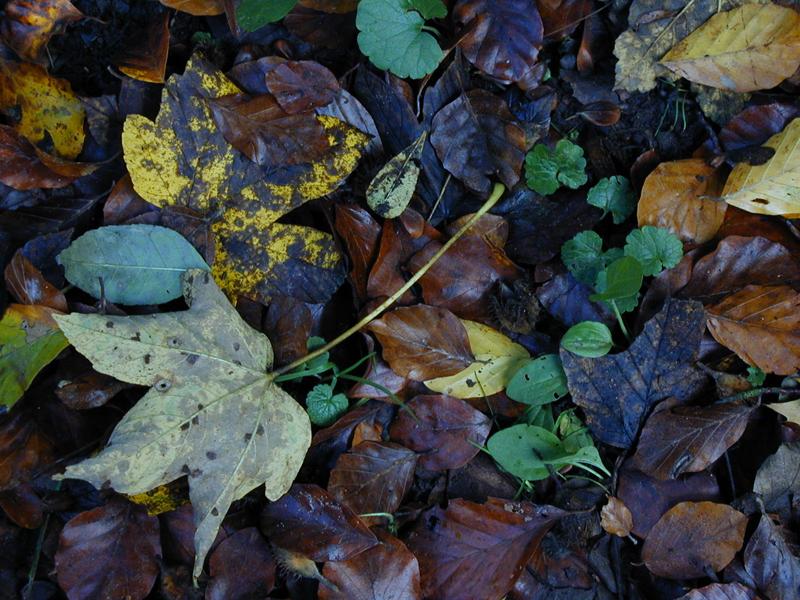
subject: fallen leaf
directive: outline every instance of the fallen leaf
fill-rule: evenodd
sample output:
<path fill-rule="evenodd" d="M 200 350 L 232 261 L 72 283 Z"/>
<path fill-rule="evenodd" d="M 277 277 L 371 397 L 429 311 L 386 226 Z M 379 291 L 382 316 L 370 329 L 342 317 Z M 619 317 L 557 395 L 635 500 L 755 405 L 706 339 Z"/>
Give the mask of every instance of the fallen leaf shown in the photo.
<path fill-rule="evenodd" d="M 32 62 L 43 62 L 46 47 L 51 37 L 61 32 L 70 23 L 81 19 L 85 16 L 67 0 L 11 0 L 4 5 L 4 17 L 0 26 L 0 36 L 8 47 L 12 49 L 24 60 Z"/>
<path fill-rule="evenodd" d="M 395 513 L 412 484 L 417 455 L 411 450 L 389 442 L 375 442 L 367 441 L 354 446 L 349 452 L 341 455 L 331 471 L 327 488 L 329 493 L 340 502 L 350 507 L 356 514 L 377 513 Z"/>
<path fill-rule="evenodd" d="M 462 94 L 438 111 L 432 121 L 431 142 L 445 169 L 476 193 L 487 196 L 492 186 L 491 176 L 495 176 L 510 189 L 519 181 L 521 168 L 528 145 L 525 133 L 503 99 L 487 91 L 477 89 Z"/>
<path fill-rule="evenodd" d="M 601 525 L 604 530 L 609 533 L 621 537 L 625 537 L 629 536 L 633 527 L 633 518 L 631 512 L 624 503 L 618 497 L 609 497 L 608 502 L 601 510 Z"/>
<path fill-rule="evenodd" d="M 319 115 L 325 115 L 337 118 L 355 127 L 370 137 L 362 153 L 364 157 L 371 158 L 383 156 L 384 152 L 380 134 L 377 129 L 374 119 L 358 99 L 349 92 L 342 89 L 331 102 L 324 106 L 317 108 L 315 112 Z M 423 182 L 425 177 L 423 173 Z"/>
<path fill-rule="evenodd" d="M 742 436 L 755 407 L 741 402 L 706 406 L 680 406 L 659 411 L 648 418 L 642 431 L 637 445 L 636 452 L 626 464 L 631 467 L 659 479 L 673 479 L 685 473 L 703 471 L 717 460 Z"/>
<path fill-rule="evenodd" d="M 512 377 L 530 357 L 526 349 L 491 327 L 473 321 L 464 320 L 460 321 L 466 329 L 469 342 L 469 348 L 474 357 L 474 362 L 454 375 L 429 379 L 424 382 L 427 387 L 433 391 L 463 399 L 478 398 L 493 395 L 505 389 Z"/>
<path fill-rule="evenodd" d="M 209 564 L 211 579 L 206 590 L 205 599 L 210 600 L 242 600 L 267 594 L 271 591 L 275 583 L 276 565 L 267 542 L 255 527 L 248 527 L 238 531 L 221 542 L 211 554 Z"/>
<path fill-rule="evenodd" d="M 490 498 L 484 505 L 461 499 L 451 500 L 446 509 L 435 507 L 424 513 L 407 540 L 407 544 L 417 557 L 421 571 L 423 596 L 432 600 L 441 600 L 447 598 L 461 598 L 465 600 L 482 600 L 488 598 L 500 598 L 509 592 L 546 533 L 564 513 L 558 509 L 550 506 L 538 506 L 528 503 Z"/>
<path fill-rule="evenodd" d="M 698 303 L 668 300 L 661 311 L 646 324 L 643 330 L 627 351 L 594 359 L 578 357 L 562 348 L 561 356 L 573 401 L 585 411 L 588 426 L 600 441 L 617 447 L 628 448 L 636 438 L 642 421 L 651 407 L 665 398 L 673 396 L 682 401 L 690 399 L 703 385 L 704 377 L 695 367 L 705 320 L 704 312 Z"/>
<path fill-rule="evenodd" d="M 418 463 L 421 468 L 432 471 L 457 469 L 466 465 L 479 453 L 487 438 L 491 429 L 491 421 L 486 415 L 473 408 L 465 401 L 441 395 L 423 395 L 414 398 L 405 405 L 408 410 L 403 410 L 398 413 L 389 430 L 390 438 L 417 452 L 419 456 Z"/>
<path fill-rule="evenodd" d="M 782 444 L 775 453 L 766 458 L 758 470 L 753 487 L 753 491 L 761 496 L 766 510 L 771 513 L 779 514 L 783 522 L 790 523 L 793 510 L 793 502 L 800 492 L 800 446 L 796 444 Z M 774 408 L 779 405 L 770 405 Z"/>
<path fill-rule="evenodd" d="M 790 600 L 800 596 L 800 561 L 793 553 L 782 529 L 775 525 L 767 514 L 763 514 L 756 530 L 751 537 L 744 552 L 743 561 L 745 570 L 755 583 L 759 591 L 770 600 Z"/>
<path fill-rule="evenodd" d="M 29 482 L 35 477 L 39 477 L 41 469 L 53 463 L 56 459 L 56 453 L 53 443 L 44 431 L 31 412 L 18 410 L 18 406 L 0 417 L 0 490 L 7 491 Z"/>
<path fill-rule="evenodd" d="M 55 562 L 59 585 L 70 599 L 107 598 L 129 598 L 133 600 L 142 600 L 149 594 L 158 576 L 161 551 L 158 519 L 147 515 L 143 508 L 117 497 L 105 505 L 79 514 L 68 521 L 61 532 Z"/>
<path fill-rule="evenodd" d="M 377 256 L 381 235 L 381 227 L 366 209 L 354 204 L 348 205 L 337 203 L 335 207 L 335 230 L 341 236 L 346 248 L 351 267 L 349 275 L 350 281 L 360 301 L 364 302 L 368 299 L 367 290 L 368 274 Z"/>
<path fill-rule="evenodd" d="M 152 83 L 164 83 L 168 53 L 170 44 L 170 33 L 169 29 L 170 13 L 166 10 L 160 17 L 147 24 L 143 31 L 137 30 L 135 37 L 127 39 L 124 43 L 122 51 L 115 57 L 114 63 L 121 72 L 137 80 Z"/>
<path fill-rule="evenodd" d="M 735 352 L 742 360 L 767 372 L 782 375 L 793 374 L 800 366 L 800 293 L 787 286 L 768 286 L 750 285 L 727 297 L 719 303 L 708 308 L 708 329 L 719 343 Z"/>
<path fill-rule="evenodd" d="M 206 100 L 241 92 L 209 63 L 197 57 L 190 60 L 183 75 L 169 77 L 158 118 L 155 123 L 140 115 L 129 115 L 123 131 L 125 157 L 135 189 L 144 199 L 160 207 L 184 206 L 209 217 L 215 238 L 215 261 L 212 269 L 222 288 L 232 297 L 243 295 L 265 302 L 275 295 L 293 296 L 308 302 L 321 302 L 328 299 L 342 280 L 339 257 L 330 236 L 304 226 L 275 223 L 279 217 L 304 203 L 333 191 L 355 167 L 366 140 L 365 135 L 335 119 L 318 117 L 324 128 L 334 141 L 331 153 L 318 163 L 298 165 L 267 173 L 229 145 L 215 126 Z"/>
<path fill-rule="evenodd" d="M 73 379 L 60 381 L 55 393 L 66 406 L 74 410 L 86 410 L 103 406 L 117 394 L 130 386 L 106 375 L 91 370 Z"/>
<path fill-rule="evenodd" d="M 38 529 L 43 524 L 48 506 L 38 495 L 31 484 L 26 483 L 9 490 L 0 493 L 0 507 L 5 513 L 7 518 L 20 527 L 27 529 Z"/>
<path fill-rule="evenodd" d="M 196 16 L 210 16 L 222 14 L 224 11 L 224 0 L 158 0 L 165 6 Z"/>
<path fill-rule="evenodd" d="M 682 502 L 671 509 L 655 524 L 648 534 L 642 549 L 642 559 L 649 570 L 656 576 L 674 579 L 687 579 L 707 576 L 712 572 L 719 572 L 728 565 L 743 545 L 747 519 L 745 515 L 727 505 L 710 502 Z"/>
<path fill-rule="evenodd" d="M 380 529 L 376 529 L 375 533 L 379 540 L 378 544 L 345 561 L 326 562 L 322 574 L 329 582 L 336 586 L 337 590 L 321 585 L 319 589 L 319 600 L 421 600 L 419 565 L 416 558 L 399 539 Z"/>
<path fill-rule="evenodd" d="M 21 397 L 41 370 L 57 357 L 59 353 L 69 345 L 66 338 L 58 329 L 53 317 L 58 312 L 43 306 L 13 304 L 8 307 L 0 320 L 0 399 L 0 404 L 10 407 Z"/>
<path fill-rule="evenodd" d="M 42 142 L 48 134 L 56 153 L 66 159 L 75 159 L 83 148 L 85 136 L 83 127 L 85 115 L 83 106 L 72 90 L 69 81 L 53 78 L 40 66 L 28 63 L 17 63 L 0 59 L 0 111 L 10 111 L 18 106 L 21 114 L 17 113 L 15 129 L 24 137 L 34 144 Z"/>
<path fill-rule="evenodd" d="M 715 583 L 691 591 L 676 600 L 757 600 L 755 592 L 738 583 L 729 583 L 725 584 L 719 583 Z"/>
<path fill-rule="evenodd" d="M 759 237 L 728 236 L 720 241 L 715 250 L 698 260 L 695 264 L 689 281 L 679 292 L 679 296 L 697 299 L 705 303 L 716 302 L 731 294 L 738 292 L 749 285 L 769 285 L 782 284 L 794 286 L 800 285 L 800 266 L 794 254 L 781 244 Z"/>
<path fill-rule="evenodd" d="M 637 215 L 639 226 L 650 225 L 668 229 L 686 243 L 702 244 L 712 239 L 723 223 L 727 205 L 718 200 L 723 184 L 719 171 L 710 166 L 703 159 L 687 159 L 659 164 L 645 181 L 638 204 Z"/>
<path fill-rule="evenodd" d="M 367 326 L 368 330 L 375 334 L 381 344 L 383 357 L 396 373 L 420 381 L 438 376 L 455 374 L 467 367 L 475 360 L 468 336 L 468 331 L 459 319 L 450 312 L 444 309 L 422 305 L 398 308 L 373 321 Z"/>
<path fill-rule="evenodd" d="M 398 217 L 406 208 L 411 200 L 417 185 L 420 169 L 418 165 L 428 133 L 424 133 L 410 146 L 397 155 L 390 159 L 371 181 L 366 193 L 368 206 L 380 216 L 387 219 Z"/>
<path fill-rule="evenodd" d="M 473 65 L 492 78 L 505 82 L 519 82 L 531 77 L 533 71 L 537 64 L 538 55 L 543 39 L 543 24 L 534 0 L 511 0 L 504 2 L 495 2 L 484 0 L 459 0 L 453 8 L 452 18 L 464 27 L 465 35 L 459 39 L 459 44 L 465 56 Z"/>
<path fill-rule="evenodd" d="M 45 279 L 41 272 L 18 250 L 6 267 L 4 272 L 7 289 L 20 303 L 30 305 L 41 305 L 63 313 L 68 311 L 67 301 L 63 293 Z"/>
<path fill-rule="evenodd" d="M 345 505 L 341 504 L 325 490 L 313 484 L 295 484 L 284 496 L 266 506 L 261 515 L 261 528 L 273 544 L 283 549 L 298 553 L 316 562 L 347 560 L 378 544 L 378 540 L 361 519 Z"/>
<path fill-rule="evenodd" d="M 123 494 L 138 494 L 188 474 L 197 530 L 195 534 L 196 559 L 194 575 L 198 576 L 218 529 L 231 503 L 263 483 L 268 498 L 279 498 L 290 487 L 310 442 L 310 425 L 305 411 L 266 375 L 272 363 L 272 349 L 266 337 L 247 326 L 228 302 L 207 271 L 191 270 L 184 275 L 184 295 L 190 307 L 188 311 L 129 317 L 72 314 L 59 317 L 59 325 L 75 348 L 90 359 L 95 369 L 129 383 L 153 387 L 125 416 L 112 433 L 108 446 L 97 456 L 68 467 L 64 477 L 84 479 L 99 488 L 107 484 Z M 210 431 L 226 433 L 208 438 Z"/>
<path fill-rule="evenodd" d="M 359 0 L 298 0 L 298 4 L 307 8 L 323 12 L 332 13 L 346 13 L 355 11 Z"/>
<path fill-rule="evenodd" d="M 557 40 L 571 35 L 580 24 L 585 21 L 591 11 L 591 2 L 584 0 L 537 0 L 536 4 L 543 23 L 544 37 Z"/>
<path fill-rule="evenodd" d="M 742 93 L 772 88 L 794 73 L 800 65 L 800 14 L 790 8 L 769 3 L 764 5 L 747 4 L 726 12 L 717 13 L 673 48 L 661 59 L 661 63 L 678 75 L 696 83 Z"/>
<path fill-rule="evenodd" d="M 751 147 L 760 146 L 772 136 L 782 131 L 789 122 L 800 115 L 800 107 L 785 103 L 777 102 L 767 103 L 747 107 L 730 120 L 721 130 L 719 134 L 719 139 L 725 150 L 731 152 Z"/>
<path fill-rule="evenodd" d="M 558 275 L 537 289 L 536 294 L 543 307 L 566 327 L 570 327 L 584 321 L 593 321 L 603 323 L 608 326 L 613 323 L 614 317 L 610 310 L 603 302 L 590 302 L 589 297 L 593 292 L 592 288 L 576 280 L 572 274 L 566 273 Z"/>
<path fill-rule="evenodd" d="M 756 214 L 795 216 L 800 215 L 800 205 L 796 193 L 798 179 L 800 174 L 800 118 L 795 118 L 781 132 L 774 135 L 765 142 L 764 146 L 775 150 L 774 155 L 764 164 L 753 166 L 745 162 L 736 165 L 727 180 L 722 193 L 722 199 L 729 204 Z"/>

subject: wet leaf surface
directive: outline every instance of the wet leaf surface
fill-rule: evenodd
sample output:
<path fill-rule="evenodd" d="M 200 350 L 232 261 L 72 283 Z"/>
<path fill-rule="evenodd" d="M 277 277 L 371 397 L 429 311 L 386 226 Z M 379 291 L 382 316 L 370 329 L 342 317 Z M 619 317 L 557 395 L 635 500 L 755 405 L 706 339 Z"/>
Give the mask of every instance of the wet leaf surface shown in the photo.
<path fill-rule="evenodd" d="M 778 600 L 787 600 L 800 594 L 800 561 L 794 554 L 787 541 L 784 531 L 774 524 L 768 515 L 762 515 L 757 528 L 751 537 L 744 552 L 744 568 L 756 584 L 758 590 L 768 598 Z"/>
<path fill-rule="evenodd" d="M 243 599 L 266 594 L 274 587 L 276 565 L 267 542 L 255 527 L 250 527 L 241 530 L 222 541 L 212 553 L 209 562 L 211 580 L 206 591 L 206 599 L 211 600 Z"/>

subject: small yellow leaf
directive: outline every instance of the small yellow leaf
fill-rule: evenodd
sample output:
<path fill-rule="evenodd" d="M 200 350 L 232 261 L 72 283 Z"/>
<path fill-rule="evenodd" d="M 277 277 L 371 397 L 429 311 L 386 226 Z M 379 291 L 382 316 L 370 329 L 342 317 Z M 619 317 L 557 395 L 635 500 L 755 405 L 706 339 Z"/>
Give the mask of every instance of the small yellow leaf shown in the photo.
<path fill-rule="evenodd" d="M 46 135 L 50 135 L 55 152 L 63 158 L 74 159 L 79 155 L 83 147 L 85 136 L 83 127 L 85 115 L 84 107 L 72 91 L 69 82 L 51 77 L 42 67 L 28 63 L 17 63 L 0 59 L 0 111 L 6 112 L 18 106 L 21 113 L 19 120 L 15 128 L 20 134 L 35 144 L 44 140 Z"/>
<path fill-rule="evenodd" d="M 788 422 L 800 425 L 800 400 L 794 400 L 789 402 L 781 403 L 766 404 L 767 407 L 786 417 Z"/>
<path fill-rule="evenodd" d="M 727 12 L 718 13 L 674 47 L 662 58 L 662 64 L 680 76 L 697 83 L 738 92 L 748 92 L 772 88 L 794 73 L 800 65 L 800 12 L 774 4 L 746 4 Z"/>
<path fill-rule="evenodd" d="M 487 396 L 503 391 L 513 375 L 530 356 L 526 349 L 496 330 L 483 324 L 461 319 L 467 331 L 471 351 L 475 357 L 475 362 L 461 371 L 451 376 L 432 379 L 424 382 L 427 387 L 434 391 L 463 399 Z"/>
<path fill-rule="evenodd" d="M 775 153 L 769 161 L 761 165 L 752 166 L 746 163 L 737 164 L 729 176 L 723 191 L 722 199 L 729 204 L 752 213 L 771 215 L 782 215 L 792 218 L 800 216 L 800 119 L 794 119 L 779 133 L 771 137 L 764 145 L 774 149 Z"/>

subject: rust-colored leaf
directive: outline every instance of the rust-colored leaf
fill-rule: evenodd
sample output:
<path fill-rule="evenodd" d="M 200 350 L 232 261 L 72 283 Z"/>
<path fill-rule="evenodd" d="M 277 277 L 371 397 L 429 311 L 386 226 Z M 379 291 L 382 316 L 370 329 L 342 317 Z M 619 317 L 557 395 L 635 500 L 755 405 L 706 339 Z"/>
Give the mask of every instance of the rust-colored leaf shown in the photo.
<path fill-rule="evenodd" d="M 452 500 L 445 509 L 435 507 L 425 512 L 406 542 L 419 561 L 424 597 L 433 600 L 443 600 L 453 598 L 473 599 L 500 598 L 509 592 L 545 534 L 563 514 L 559 509 L 549 506 L 538 506 L 528 503 L 490 498 L 484 505 L 461 499 Z"/>
<path fill-rule="evenodd" d="M 366 328 L 376 335 L 383 349 L 382 355 L 394 371 L 403 376 L 419 381 L 456 374 L 472 364 L 474 357 L 471 351 L 466 330 L 460 320 L 452 313 L 444 309 L 422 305 L 398 308 L 371 322 Z"/>
<path fill-rule="evenodd" d="M 4 5 L 4 16 L 0 25 L 0 35 L 7 46 L 11 48 L 23 59 L 33 62 L 43 62 L 45 49 L 51 37 L 62 31 L 67 24 L 81 19 L 85 16 L 67 0 L 11 0 Z"/>
<path fill-rule="evenodd" d="M 609 497 L 608 502 L 601 510 L 601 525 L 605 531 L 614 535 L 621 537 L 626 537 L 630 534 L 633 527 L 633 518 L 631 512 L 624 503 L 618 497 Z"/>
<path fill-rule="evenodd" d="M 56 458 L 52 441 L 44 433 L 32 414 L 18 409 L 14 409 L 0 418 L 0 490 L 8 490 L 31 480 L 33 476 L 38 475 L 39 470 L 53 462 Z"/>
<path fill-rule="evenodd" d="M 584 20 L 591 11 L 592 3 L 588 0 L 537 0 L 536 4 L 543 24 L 545 38 L 558 40 L 571 35 Z"/>
<path fill-rule="evenodd" d="M 725 125 L 720 132 L 719 139 L 726 151 L 734 151 L 749 147 L 761 145 L 774 135 L 782 131 L 789 122 L 800 115 L 800 106 L 776 102 L 763 104 L 748 107 L 738 114 Z"/>
<path fill-rule="evenodd" d="M 423 468 L 433 471 L 456 469 L 465 465 L 477 455 L 484 444 L 491 429 L 491 420 L 462 400 L 442 395 L 425 395 L 416 397 L 407 404 L 408 411 L 400 411 L 390 429 L 390 437 L 420 454 L 419 465 Z"/>
<path fill-rule="evenodd" d="M 71 599 L 108 598 L 127 598 L 131 600 L 141 600 L 148 595 L 158 575 L 161 550 L 159 535 L 159 523 L 157 518 L 148 516 L 145 509 L 117 496 L 104 506 L 81 513 L 68 521 L 61 533 L 55 561 L 59 585 Z"/>
<path fill-rule="evenodd" d="M 356 205 L 337 204 L 335 210 L 335 228 L 346 246 L 351 268 L 349 273 L 350 281 L 359 299 L 363 302 L 367 300 L 367 282 L 369 270 L 376 258 L 381 232 L 380 226 L 368 211 Z"/>
<path fill-rule="evenodd" d="M 620 120 L 622 109 L 615 103 L 608 101 L 600 100 L 583 106 L 578 113 L 583 119 L 599 127 L 608 127 L 614 125 Z"/>
<path fill-rule="evenodd" d="M 4 272 L 6 285 L 10 293 L 22 304 L 35 305 L 43 305 L 58 311 L 67 312 L 68 308 L 66 299 L 62 292 L 46 280 L 42 274 L 19 250 L 6 267 Z"/>
<path fill-rule="evenodd" d="M 147 25 L 143 31 L 137 30 L 136 37 L 126 40 L 120 53 L 113 62 L 121 72 L 135 79 L 150 83 L 164 83 L 167 59 L 170 39 L 169 25 L 170 13 L 165 11 L 160 17 Z"/>
<path fill-rule="evenodd" d="M 274 587 L 276 566 L 267 542 L 256 528 L 248 527 L 235 533 L 221 542 L 210 556 L 209 564 L 211 577 L 205 596 L 206 600 L 243 600 L 247 598 L 264 597 Z"/>
<path fill-rule="evenodd" d="M 74 410 L 85 410 L 99 407 L 105 404 L 121 391 L 131 386 L 106 375 L 91 370 L 73 379 L 61 382 L 55 392 L 59 399 L 68 407 Z"/>
<path fill-rule="evenodd" d="M 710 502 L 682 502 L 668 511 L 651 529 L 642 548 L 642 557 L 649 570 L 656 576 L 674 579 L 686 579 L 705 576 L 720 571 L 729 564 L 743 544 L 747 518 L 744 514 L 726 505 Z"/>
<path fill-rule="evenodd" d="M 275 365 L 285 365 L 306 355 L 308 351 L 306 343 L 309 337 L 316 334 L 315 326 L 321 317 L 322 305 L 308 304 L 294 298 L 286 296 L 277 296 L 270 302 L 263 325 L 265 332 L 272 342 L 275 350 Z"/>
<path fill-rule="evenodd" d="M 770 286 L 750 285 L 708 309 L 708 328 L 717 341 L 733 351 L 747 363 L 758 367 L 764 371 L 784 375 L 792 374 L 800 368 L 800 293 L 788 286 Z"/>

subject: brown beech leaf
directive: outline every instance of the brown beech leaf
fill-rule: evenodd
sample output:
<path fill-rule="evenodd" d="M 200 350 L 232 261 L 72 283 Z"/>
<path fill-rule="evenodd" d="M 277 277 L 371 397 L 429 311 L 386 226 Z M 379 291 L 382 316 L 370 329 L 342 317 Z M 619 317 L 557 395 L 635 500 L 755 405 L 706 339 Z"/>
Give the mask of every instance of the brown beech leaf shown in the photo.
<path fill-rule="evenodd" d="M 379 319 L 373 320 L 366 328 L 376 335 L 382 347 L 382 355 L 394 371 L 413 380 L 420 381 L 456 374 L 472 364 L 475 359 L 471 351 L 465 327 L 453 313 L 445 309 L 423 305 L 409 307 L 401 307 L 385 314 Z"/>
<path fill-rule="evenodd" d="M 255 527 L 248 527 L 237 532 L 222 541 L 210 556 L 209 564 L 211 579 L 205 594 L 205 600 L 244 600 L 248 598 L 263 597 L 274 587 L 276 566 L 267 542 Z"/>
<path fill-rule="evenodd" d="M 708 308 L 708 329 L 719 343 L 735 352 L 742 360 L 767 372 L 783 375 L 792 374 L 800 368 L 800 293 L 788 286 L 767 286 L 751 285 L 728 297 L 718 304 Z"/>
<path fill-rule="evenodd" d="M 14 409 L 0 417 L 0 490 L 9 490 L 29 481 L 43 468 L 55 460 L 55 454 L 52 442 L 45 434 L 30 412 Z"/>
<path fill-rule="evenodd" d="M 407 404 L 408 411 L 399 411 L 390 429 L 390 438 L 419 453 L 419 467 L 433 471 L 456 469 L 465 465 L 477 455 L 487 439 L 492 423 L 488 417 L 462 400 L 442 395 L 425 395 L 416 397 Z"/>
<path fill-rule="evenodd" d="M 420 280 L 424 299 L 427 304 L 447 309 L 461 318 L 486 322 L 490 319 L 491 293 L 497 281 L 502 280 L 508 282 L 518 279 L 522 272 L 506 255 L 502 249 L 489 241 L 483 236 L 473 235 L 466 235 L 455 242 L 449 251 L 436 262 Z M 417 272 L 444 245 L 438 241 L 432 241 L 410 259 L 408 265 L 412 272 Z"/>
<path fill-rule="evenodd" d="M 418 563 L 416 558 L 401 541 L 383 530 L 374 530 L 380 543 L 348 560 L 325 563 L 322 574 L 327 580 L 338 588 L 337 592 L 326 586 L 319 586 L 319 600 L 421 600 L 420 576 Z"/>
<path fill-rule="evenodd" d="M 730 120 L 720 131 L 719 138 L 725 150 L 729 152 L 749 147 L 761 145 L 774 135 L 782 131 L 789 122 L 800 115 L 800 106 L 776 102 L 752 106 L 746 108 Z"/>
<path fill-rule="evenodd" d="M 15 297 L 17 301 L 23 304 L 46 306 L 61 312 L 68 312 L 68 307 L 66 299 L 62 292 L 46 280 L 42 274 L 19 250 L 6 267 L 4 272 L 6 284 L 9 292 Z"/>
<path fill-rule="evenodd" d="M 800 284 L 800 264 L 794 254 L 781 244 L 762 237 L 729 236 L 719 242 L 716 249 L 696 262 L 689 282 L 680 292 L 681 296 L 694 298 L 707 303 L 717 301 L 750 285 L 775 285 L 779 284 L 794 285 Z"/>
<path fill-rule="evenodd" d="M 418 455 L 400 445 L 387 442 L 366 441 L 355 446 L 348 452 L 340 456 L 329 476 L 328 492 L 339 501 L 352 509 L 356 514 L 373 513 L 395 513 L 411 486 Z"/>
<path fill-rule="evenodd" d="M 330 148 L 326 132 L 314 114 L 310 112 L 291 114 L 284 111 L 273 96 L 266 94 L 253 97 L 243 94 L 232 94 L 209 101 L 209 107 L 220 130 L 228 142 L 260 166 L 294 165 L 313 162 L 322 158 Z"/>
<path fill-rule="evenodd" d="M 617 123 L 621 116 L 621 108 L 613 102 L 601 100 L 583 106 L 577 114 L 581 116 L 586 121 L 600 127 L 608 127 Z"/>
<path fill-rule="evenodd" d="M 630 534 L 633 527 L 633 518 L 631 512 L 624 503 L 618 498 L 613 496 L 608 498 L 608 503 L 601 509 L 601 525 L 606 532 L 621 537 L 626 537 Z"/>
<path fill-rule="evenodd" d="M 438 112 L 432 122 L 431 143 L 446 170 L 475 192 L 486 195 L 492 187 L 491 177 L 496 176 L 510 189 L 519 181 L 521 167 L 528 147 L 525 133 L 502 98 L 485 90 L 476 89 L 462 94 Z"/>
<path fill-rule="evenodd" d="M 158 0 L 165 6 L 196 16 L 210 16 L 222 14 L 224 11 L 224 0 Z"/>
<path fill-rule="evenodd" d="M 298 299 L 287 296 L 276 296 L 270 303 L 263 324 L 264 330 L 275 347 L 275 365 L 285 365 L 308 354 L 306 343 L 309 337 L 316 334 L 316 325 L 321 317 L 323 306 L 319 304 L 307 304 Z"/>
<path fill-rule="evenodd" d="M 756 593 L 752 590 L 738 583 L 729 583 L 725 584 L 719 583 L 715 583 L 691 591 L 676 600 L 757 600 Z"/>
<path fill-rule="evenodd" d="M 11 0 L 4 5 L 4 16 L 0 25 L 0 35 L 7 46 L 14 50 L 22 58 L 31 62 L 41 62 L 45 59 L 44 52 L 48 42 L 53 35 L 62 31 L 67 24 L 81 19 L 85 16 L 67 0 Z"/>
<path fill-rule="evenodd" d="M 656 576 L 674 579 L 687 579 L 707 576 L 712 572 L 719 572 L 730 563 L 743 544 L 747 519 L 745 515 L 727 505 L 710 502 L 681 502 L 668 511 L 651 529 L 642 548 L 642 559 L 649 570 Z"/>
<path fill-rule="evenodd" d="M 714 475 L 706 472 L 687 475 L 678 479 L 660 480 L 648 476 L 638 471 L 625 467 L 619 471 L 617 494 L 631 512 L 633 519 L 632 533 L 640 537 L 646 537 L 651 529 L 670 508 L 683 501 L 708 501 L 719 500 L 720 490 Z"/>
<path fill-rule="evenodd" d="M 459 44 L 466 58 L 482 72 L 500 81 L 511 82 L 523 81 L 530 77 L 537 64 L 537 60 L 543 37 L 543 24 L 534 0 L 508 0 L 501 2 L 490 0 L 459 0 L 454 7 L 452 15 L 455 21 L 463 25 L 466 34 L 460 38 Z"/>
<path fill-rule="evenodd" d="M 753 487 L 753 491 L 761 496 L 766 510 L 771 513 L 779 514 L 783 522 L 790 523 L 792 514 L 794 500 L 800 493 L 800 446 L 796 443 L 782 444 L 775 453 L 766 458 L 758 470 Z M 770 405 L 777 408 L 782 405 Z"/>
<path fill-rule="evenodd" d="M 695 365 L 703 332 L 705 317 L 702 306 L 698 303 L 669 299 L 659 313 L 646 323 L 643 331 L 625 352 L 596 358 L 580 357 L 562 348 L 561 357 L 573 401 L 585 411 L 587 423 L 597 438 L 608 444 L 624 448 L 629 447 L 636 438 L 642 421 L 651 407 L 670 396 L 685 402 L 701 389 L 705 378 Z"/>
<path fill-rule="evenodd" d="M 761 518 L 758 527 L 751 537 L 745 550 L 743 560 L 745 570 L 754 581 L 759 591 L 763 593 L 768 600 L 792 600 L 800 597 L 800 560 L 794 555 L 787 542 L 784 531 L 774 524 L 768 515 L 764 514 Z"/>
<path fill-rule="evenodd" d="M 481 600 L 489 598 L 501 598 L 509 592 L 546 533 L 564 513 L 553 506 L 537 506 L 529 503 L 490 498 L 484 505 L 461 499 L 451 500 L 446 509 L 435 507 L 425 512 L 409 536 L 407 544 L 417 557 L 421 571 L 423 596 L 432 600 L 459 598 L 466 600 Z"/>
<path fill-rule="evenodd" d="M 640 436 L 635 455 L 625 464 L 658 479 L 673 479 L 684 473 L 703 471 L 727 451 L 743 434 L 755 407 L 742 403 L 730 403 L 705 406 L 679 406 L 665 409 L 655 413 L 647 420 Z"/>
<path fill-rule="evenodd" d="M 140 600 L 146 597 L 152 588 L 158 574 L 161 555 L 158 519 L 147 515 L 144 508 L 119 497 L 114 497 L 108 504 L 79 514 L 68 521 L 61 532 L 55 562 L 59 585 L 71 600 L 95 598 L 128 598 L 132 600 Z"/>
<path fill-rule="evenodd" d="M 137 29 L 135 35 L 124 42 L 122 51 L 114 58 L 114 63 L 121 72 L 135 79 L 150 83 L 164 83 L 165 72 L 170 42 L 170 33 L 169 29 L 170 13 L 166 10 L 160 17 L 147 24 L 143 30 Z"/>
<path fill-rule="evenodd" d="M 40 498 L 31 484 L 22 484 L 10 490 L 0 492 L 0 507 L 8 518 L 20 527 L 27 529 L 38 529 L 44 521 L 45 513 L 48 509 L 47 504 Z"/>
<path fill-rule="evenodd" d="M 159 217 L 159 209 L 145 200 L 134 190 L 130 175 L 127 174 L 116 182 L 103 206 L 103 225 L 117 225 L 135 223 L 157 224 Z"/>
<path fill-rule="evenodd" d="M 711 240 L 722 225 L 725 216 L 727 204 L 718 200 L 723 184 L 723 180 L 719 171 L 710 166 L 703 159 L 688 159 L 662 163 L 645 179 L 637 209 L 638 226 L 651 225 L 669 229 L 683 241 L 698 244 Z"/>
<path fill-rule="evenodd" d="M 105 404 L 121 391 L 131 386 L 112 377 L 91 370 L 72 380 L 64 380 L 59 383 L 55 392 L 59 399 L 68 407 L 74 410 L 85 410 L 99 407 Z"/>
<path fill-rule="evenodd" d="M 398 396 L 403 397 L 410 381 L 407 377 L 403 377 L 394 372 L 385 361 L 378 357 L 374 357 L 368 364 L 367 370 L 363 376 L 363 380 L 374 382 Z M 389 400 L 390 396 L 384 390 L 374 387 L 368 383 L 360 382 L 353 386 L 347 394 L 349 398 L 371 398 Z M 365 335 L 369 349 L 373 348 L 374 344 L 371 337 Z"/>
<path fill-rule="evenodd" d="M 347 507 L 341 504 L 325 490 L 313 484 L 294 484 L 282 498 L 267 505 L 261 515 L 261 528 L 273 544 L 283 549 L 298 553 L 316 562 L 345 560 L 377 544 L 377 539 L 360 518 Z"/>
<path fill-rule="evenodd" d="M 350 268 L 349 279 L 361 303 L 367 300 L 367 283 L 369 270 L 377 255 L 379 242 L 381 234 L 381 227 L 367 210 L 356 205 L 348 205 L 337 203 L 335 209 L 335 229 L 344 242 L 350 262 Z"/>
<path fill-rule="evenodd" d="M 543 25 L 545 37 L 557 40 L 571 35 L 585 19 L 592 9 L 592 4 L 590 0 L 537 0 L 536 2 Z"/>

